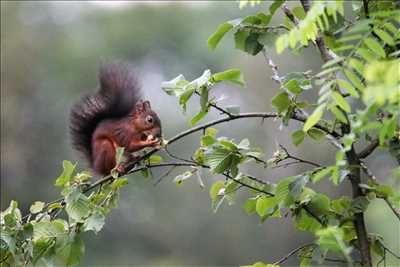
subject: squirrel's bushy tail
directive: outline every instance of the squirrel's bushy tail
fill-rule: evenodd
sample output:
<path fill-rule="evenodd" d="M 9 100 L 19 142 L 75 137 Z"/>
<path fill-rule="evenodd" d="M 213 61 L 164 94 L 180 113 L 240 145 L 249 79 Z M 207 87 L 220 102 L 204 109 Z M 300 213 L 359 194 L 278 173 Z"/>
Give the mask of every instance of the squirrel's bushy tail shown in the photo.
<path fill-rule="evenodd" d="M 98 92 L 92 95 L 84 96 L 81 101 L 74 105 L 71 111 L 70 118 L 70 131 L 73 147 L 84 154 L 88 161 L 92 163 L 92 136 L 98 124 L 102 121 L 107 119 L 120 118 L 124 117 L 132 111 L 136 103 L 141 97 L 141 91 L 140 86 L 134 73 L 131 65 L 124 63 L 109 63 L 101 66 L 99 73 L 99 77 L 100 87 Z"/>

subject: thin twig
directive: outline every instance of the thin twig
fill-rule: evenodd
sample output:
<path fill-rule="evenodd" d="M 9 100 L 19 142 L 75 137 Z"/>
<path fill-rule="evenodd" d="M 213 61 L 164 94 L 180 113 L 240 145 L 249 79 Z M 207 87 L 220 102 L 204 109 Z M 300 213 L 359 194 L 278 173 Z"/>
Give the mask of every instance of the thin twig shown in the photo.
<path fill-rule="evenodd" d="M 311 161 L 302 159 L 295 156 L 289 153 L 288 151 L 283 145 L 279 144 L 280 148 L 286 153 L 287 157 L 284 159 L 293 159 L 297 161 L 298 163 L 302 163 L 311 165 L 315 167 L 321 167 L 323 166 L 319 164 Z"/>
<path fill-rule="evenodd" d="M 397 218 L 398 218 L 399 221 L 400 219 L 400 211 L 393 206 L 387 198 L 384 198 L 384 200 L 389 207 Z"/>
<path fill-rule="evenodd" d="M 294 255 L 301 250 L 307 247 L 316 246 L 314 243 L 306 243 L 308 244 L 304 244 L 296 248 L 291 251 L 286 255 L 285 256 L 274 263 L 273 262 L 274 267 L 275 265 L 277 266 L 283 263 L 289 259 L 290 257 Z"/>

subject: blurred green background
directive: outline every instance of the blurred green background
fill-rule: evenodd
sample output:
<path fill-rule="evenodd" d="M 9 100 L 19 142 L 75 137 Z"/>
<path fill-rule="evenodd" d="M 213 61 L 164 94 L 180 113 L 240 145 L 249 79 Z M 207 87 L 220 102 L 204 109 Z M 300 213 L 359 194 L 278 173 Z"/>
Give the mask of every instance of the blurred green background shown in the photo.
<path fill-rule="evenodd" d="M 62 159 L 78 161 L 81 168 L 86 167 L 80 156 L 71 149 L 68 131 L 69 108 L 85 93 L 93 92 L 97 84 L 97 69 L 101 62 L 116 59 L 132 62 L 137 68 L 146 96 L 160 115 L 164 129 L 164 136 L 168 138 L 189 127 L 190 118 L 197 112 L 198 102 L 190 102 L 187 114 L 183 115 L 175 98 L 167 96 L 160 88 L 160 82 L 174 78 L 181 73 L 189 80 L 199 77 L 206 68 L 214 72 L 230 68 L 239 68 L 243 71 L 247 84 L 245 89 L 227 85 L 218 87 L 214 92 L 222 105 L 240 104 L 242 111 L 270 111 L 270 98 L 279 90 L 270 78 L 271 72 L 262 55 L 252 57 L 234 49 L 231 37 L 227 38 L 215 52 L 208 51 L 206 40 L 221 22 L 268 8 L 268 2 L 254 8 L 239 9 L 237 1 L 205 2 L 160 2 L 156 3 L 124 2 L 59 2 L 1 1 L 1 210 L 6 209 L 11 199 L 17 199 L 25 212 L 34 200 L 50 201 L 60 194 L 53 184 L 61 169 Z M 245 195 L 240 193 L 234 206 L 223 205 L 215 215 L 212 211 L 207 188 L 215 180 L 204 171 L 205 189 L 201 189 L 194 179 L 178 187 L 173 182 L 174 172 L 155 187 L 153 180 L 134 175 L 122 192 L 119 206 L 107 219 L 105 229 L 97 235 L 85 234 L 86 254 L 80 266 L 120 266 L 124 265 L 145 266 L 236 266 L 257 261 L 273 262 L 303 242 L 312 240 L 312 235 L 295 231 L 289 219 L 272 219 L 260 225 L 256 216 L 247 216 L 241 207 Z M 289 129 L 280 129 L 278 122 L 253 119 L 219 126 L 220 134 L 239 140 L 247 136 L 253 145 L 261 147 L 267 156 L 271 156 L 279 143 L 285 144 L 294 154 L 326 164 L 334 161 L 334 150 L 330 145 L 322 143 L 315 147 L 310 139 L 297 149 L 291 145 L 289 130 L 300 126 L 291 122 Z M 367 217 L 368 230 L 383 235 L 390 247 L 399 253 L 399 225 L 388 208 L 377 200 L 371 204 Z M 315 50 L 310 49 L 300 56 L 285 54 L 279 57 L 271 52 L 281 73 L 311 69 L 317 71 L 321 61 Z M 394 160 L 380 151 L 368 161 L 378 179 L 384 179 L 395 164 Z M 265 171 L 250 168 L 246 171 L 276 182 L 281 177 L 305 170 L 307 166 L 297 166 L 291 168 Z M 198 143 L 198 134 L 177 142 L 170 149 L 177 155 L 190 155 Z M 338 189 L 327 181 L 317 188 L 332 197 L 341 193 L 349 194 L 349 184 L 345 181 Z M 298 263 L 294 257 L 286 266 Z M 307 96 L 315 100 L 315 90 Z M 218 114 L 210 114 L 207 119 L 215 118 Z"/>

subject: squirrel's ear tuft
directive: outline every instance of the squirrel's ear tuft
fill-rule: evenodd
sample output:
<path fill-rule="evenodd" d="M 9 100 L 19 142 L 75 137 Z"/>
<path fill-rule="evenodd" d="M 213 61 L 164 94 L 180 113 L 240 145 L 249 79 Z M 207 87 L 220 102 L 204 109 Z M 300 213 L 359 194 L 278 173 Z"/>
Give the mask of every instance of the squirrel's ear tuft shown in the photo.
<path fill-rule="evenodd" d="M 144 110 L 151 110 L 151 106 L 149 101 L 145 101 L 143 102 Z"/>
<path fill-rule="evenodd" d="M 136 103 L 135 108 L 135 112 L 140 113 L 144 112 L 145 110 L 145 106 L 143 101 L 141 100 L 140 100 Z"/>

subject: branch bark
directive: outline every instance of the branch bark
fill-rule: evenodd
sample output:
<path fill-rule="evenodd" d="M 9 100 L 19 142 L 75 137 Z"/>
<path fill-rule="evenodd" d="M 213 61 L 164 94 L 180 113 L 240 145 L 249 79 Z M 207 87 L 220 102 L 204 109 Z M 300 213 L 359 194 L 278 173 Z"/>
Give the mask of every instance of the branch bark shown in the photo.
<path fill-rule="evenodd" d="M 359 153 L 358 152 L 358 157 L 359 159 L 363 159 L 367 157 L 374 152 L 374 151 L 379 145 L 379 141 L 378 139 L 374 139 L 374 140 Z"/>

